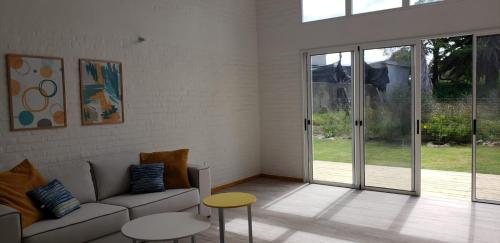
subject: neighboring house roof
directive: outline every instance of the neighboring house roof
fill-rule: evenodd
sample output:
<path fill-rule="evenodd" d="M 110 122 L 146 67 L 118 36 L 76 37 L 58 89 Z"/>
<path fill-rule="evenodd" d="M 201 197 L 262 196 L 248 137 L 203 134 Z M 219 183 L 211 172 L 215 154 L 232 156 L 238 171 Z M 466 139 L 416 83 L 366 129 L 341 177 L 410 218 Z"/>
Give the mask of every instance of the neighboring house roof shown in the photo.
<path fill-rule="evenodd" d="M 411 68 L 407 65 L 402 65 L 396 62 L 388 60 L 389 61 L 382 61 L 369 64 L 365 63 L 365 83 L 375 86 L 378 90 L 385 91 L 387 85 L 390 81 L 388 67 L 392 66 L 396 68 L 402 68 L 407 69 Z M 342 66 L 339 61 L 335 63 L 331 64 L 317 67 L 313 67 L 312 72 L 312 81 L 317 82 L 338 83 L 338 84 L 351 82 L 351 66 Z"/>
<path fill-rule="evenodd" d="M 351 66 L 342 66 L 339 61 L 335 63 L 331 64 L 317 67 L 313 67 L 312 78 L 313 82 L 317 82 L 338 83 L 351 83 Z"/>

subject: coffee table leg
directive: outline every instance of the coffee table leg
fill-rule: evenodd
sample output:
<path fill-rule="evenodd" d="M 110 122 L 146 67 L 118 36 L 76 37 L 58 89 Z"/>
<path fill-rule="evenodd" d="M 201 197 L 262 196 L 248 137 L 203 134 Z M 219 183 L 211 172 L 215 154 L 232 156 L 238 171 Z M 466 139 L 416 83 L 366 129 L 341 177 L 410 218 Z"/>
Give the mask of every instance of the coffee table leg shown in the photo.
<path fill-rule="evenodd" d="M 177 243 L 178 243 L 178 240 L 177 239 L 172 242 Z"/>
<path fill-rule="evenodd" d="M 191 238 L 191 243 L 195 243 L 196 242 L 195 235 L 192 235 Z"/>
<path fill-rule="evenodd" d="M 225 241 L 224 232 L 225 234 L 225 226 L 224 215 L 223 208 L 218 208 L 219 218 L 219 229 L 220 239 L 220 243 L 224 243 Z"/>
<path fill-rule="evenodd" d="M 249 239 L 249 243 L 253 243 L 253 239 L 252 226 L 252 220 L 251 205 L 248 205 L 247 207 L 248 221 L 248 225 Z"/>

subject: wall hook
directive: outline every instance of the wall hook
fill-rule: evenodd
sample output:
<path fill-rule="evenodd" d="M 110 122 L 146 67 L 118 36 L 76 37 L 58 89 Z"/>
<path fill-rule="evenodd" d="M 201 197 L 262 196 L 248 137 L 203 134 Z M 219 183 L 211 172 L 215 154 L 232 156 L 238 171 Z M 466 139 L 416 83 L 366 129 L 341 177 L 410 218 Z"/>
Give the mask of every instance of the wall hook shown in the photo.
<path fill-rule="evenodd" d="M 142 36 L 139 36 L 137 40 L 138 43 L 141 43 L 146 41 L 146 38 Z"/>

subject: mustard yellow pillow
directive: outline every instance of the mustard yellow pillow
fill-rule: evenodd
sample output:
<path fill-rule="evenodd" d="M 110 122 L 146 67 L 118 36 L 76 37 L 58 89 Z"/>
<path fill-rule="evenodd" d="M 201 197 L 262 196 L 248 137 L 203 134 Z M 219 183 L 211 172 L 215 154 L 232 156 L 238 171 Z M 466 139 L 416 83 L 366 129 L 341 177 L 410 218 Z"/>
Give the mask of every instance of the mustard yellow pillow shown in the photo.
<path fill-rule="evenodd" d="M 0 173 L 0 204 L 6 205 L 19 211 L 21 215 L 21 219 L 22 227 L 24 228 L 43 218 L 43 214 L 36 206 L 32 200 L 28 197 L 26 193 L 34 189 L 42 186 L 46 184 L 45 180 L 33 165 L 28 160 L 24 160 L 9 171 L 3 172 Z"/>
<path fill-rule="evenodd" d="M 164 176 L 165 188 L 170 189 L 183 188 L 187 188 L 191 187 L 189 182 L 188 173 L 188 155 L 189 149 L 179 149 L 181 150 L 146 153 L 140 153 L 140 158 L 141 164 L 158 163 L 164 163 L 165 172 Z"/>

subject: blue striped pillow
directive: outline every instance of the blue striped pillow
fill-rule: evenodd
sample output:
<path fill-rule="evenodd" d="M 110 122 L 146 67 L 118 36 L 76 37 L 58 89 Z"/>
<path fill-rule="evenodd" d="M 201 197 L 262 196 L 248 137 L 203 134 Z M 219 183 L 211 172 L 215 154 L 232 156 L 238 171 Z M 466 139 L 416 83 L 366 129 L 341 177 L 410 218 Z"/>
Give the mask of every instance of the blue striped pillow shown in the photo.
<path fill-rule="evenodd" d="M 157 192 L 165 191 L 164 182 L 164 163 L 154 163 L 152 164 L 132 165 L 130 169 L 131 175 L 131 193 L 134 194 Z"/>
<path fill-rule="evenodd" d="M 63 185 L 61 182 L 56 179 L 48 184 L 42 187 L 33 190 L 27 193 L 30 198 L 39 203 L 40 207 L 43 211 L 48 212 L 57 218 L 60 218 L 80 208 L 80 202 L 75 198 L 72 195 Z"/>

